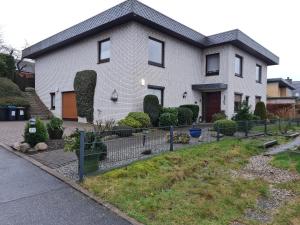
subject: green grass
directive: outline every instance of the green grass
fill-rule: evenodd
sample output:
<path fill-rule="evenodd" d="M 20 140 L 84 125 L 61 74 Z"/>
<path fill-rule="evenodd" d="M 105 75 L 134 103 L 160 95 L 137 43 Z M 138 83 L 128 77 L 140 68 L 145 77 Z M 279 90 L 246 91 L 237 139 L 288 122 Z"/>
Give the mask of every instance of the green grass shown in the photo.
<path fill-rule="evenodd" d="M 282 153 L 280 153 L 274 156 L 273 160 L 271 161 L 271 165 L 279 168 L 286 169 L 300 173 L 300 153 L 286 152 Z"/>
<path fill-rule="evenodd" d="M 82 185 L 91 192 L 116 206 L 130 216 L 135 218 L 142 223 L 155 225 L 162 224 L 181 224 L 188 225 L 192 224 L 207 225 L 217 225 L 228 224 L 232 221 L 237 220 L 243 221 L 244 209 L 255 206 L 256 200 L 259 196 L 268 196 L 269 192 L 268 184 L 262 180 L 258 179 L 252 180 L 245 180 L 232 177 L 231 171 L 239 169 L 246 164 L 249 157 L 258 154 L 263 150 L 259 147 L 263 142 L 258 138 L 254 140 L 244 140 L 226 139 L 222 141 L 208 144 L 204 144 L 193 148 L 185 149 L 157 156 L 147 160 L 134 163 L 126 167 L 92 177 L 88 177 Z"/>

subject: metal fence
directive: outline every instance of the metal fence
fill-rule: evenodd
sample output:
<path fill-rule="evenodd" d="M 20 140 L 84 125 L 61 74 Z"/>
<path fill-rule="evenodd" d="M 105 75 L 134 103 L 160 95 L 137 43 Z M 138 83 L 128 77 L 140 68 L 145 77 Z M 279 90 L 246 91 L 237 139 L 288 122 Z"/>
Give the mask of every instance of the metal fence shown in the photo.
<path fill-rule="evenodd" d="M 163 152 L 172 151 L 176 149 L 187 147 L 220 140 L 226 136 L 241 138 L 255 137 L 261 135 L 285 135 L 287 131 L 292 129 L 300 125 L 300 119 L 296 120 L 279 120 L 257 121 L 237 121 L 236 125 L 228 126 L 218 126 L 211 124 L 195 124 L 191 126 L 178 126 L 138 129 L 132 129 L 112 130 L 100 132 L 80 132 L 79 174 L 81 180 L 84 174 L 88 172 L 90 168 L 84 164 L 89 160 L 93 162 L 97 167 L 98 171 L 106 171 L 117 167 L 124 166 L 134 161 L 144 159 Z M 192 134 L 191 127 L 196 132 Z M 202 134 L 199 136 L 199 129 Z"/>

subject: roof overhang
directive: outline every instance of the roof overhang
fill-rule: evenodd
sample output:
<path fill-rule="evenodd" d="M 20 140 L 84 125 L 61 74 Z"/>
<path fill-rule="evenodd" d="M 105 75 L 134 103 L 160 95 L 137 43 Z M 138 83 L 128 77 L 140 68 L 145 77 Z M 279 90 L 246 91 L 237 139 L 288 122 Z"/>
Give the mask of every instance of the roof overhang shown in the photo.
<path fill-rule="evenodd" d="M 296 88 L 291 84 L 287 81 L 281 78 L 269 78 L 271 79 L 267 79 L 267 83 L 269 84 L 270 83 L 278 83 L 279 85 L 279 87 L 285 87 L 290 89 L 291 90 L 296 90 Z"/>
<path fill-rule="evenodd" d="M 226 90 L 227 88 L 227 84 L 221 83 L 213 83 L 211 84 L 196 84 L 192 85 L 192 90 L 203 92 L 208 92 L 219 91 Z"/>

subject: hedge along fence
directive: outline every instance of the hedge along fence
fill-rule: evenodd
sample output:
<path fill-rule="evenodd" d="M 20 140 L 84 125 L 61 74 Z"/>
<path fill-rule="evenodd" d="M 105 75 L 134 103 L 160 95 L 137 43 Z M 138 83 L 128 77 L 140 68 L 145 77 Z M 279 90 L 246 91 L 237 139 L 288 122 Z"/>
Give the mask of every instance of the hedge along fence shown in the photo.
<path fill-rule="evenodd" d="M 77 72 L 74 81 L 74 88 L 76 96 L 77 106 L 77 112 L 79 117 L 85 117 L 87 120 L 87 122 L 93 122 L 94 106 L 94 96 L 96 83 L 97 79 L 97 75 L 95 71 L 91 70 L 85 70 L 83 71 Z"/>

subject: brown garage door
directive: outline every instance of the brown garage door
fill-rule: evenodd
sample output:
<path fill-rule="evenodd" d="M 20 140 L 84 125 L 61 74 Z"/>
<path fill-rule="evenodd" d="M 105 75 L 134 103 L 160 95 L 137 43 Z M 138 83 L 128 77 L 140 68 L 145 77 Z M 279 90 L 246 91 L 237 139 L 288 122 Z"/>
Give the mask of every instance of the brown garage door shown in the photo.
<path fill-rule="evenodd" d="M 62 115 L 63 119 L 68 120 L 76 120 L 78 119 L 77 115 L 77 111 L 76 98 L 75 92 L 65 92 L 63 93 L 62 94 Z"/>

